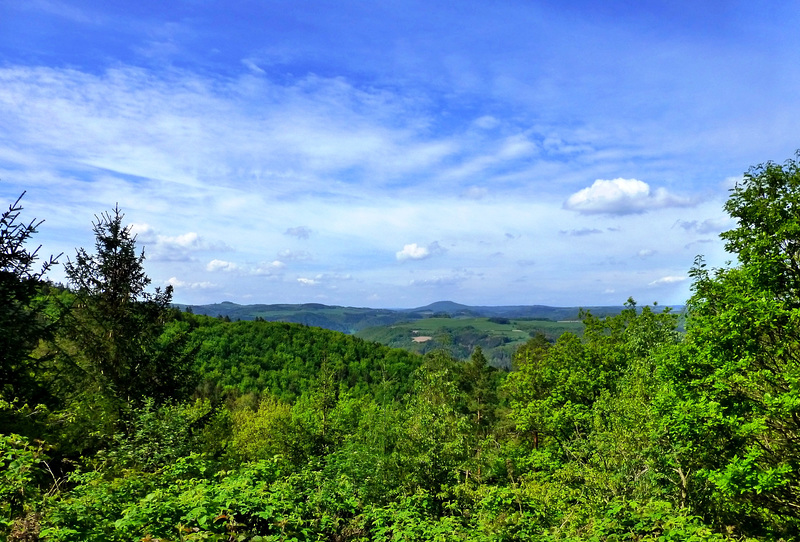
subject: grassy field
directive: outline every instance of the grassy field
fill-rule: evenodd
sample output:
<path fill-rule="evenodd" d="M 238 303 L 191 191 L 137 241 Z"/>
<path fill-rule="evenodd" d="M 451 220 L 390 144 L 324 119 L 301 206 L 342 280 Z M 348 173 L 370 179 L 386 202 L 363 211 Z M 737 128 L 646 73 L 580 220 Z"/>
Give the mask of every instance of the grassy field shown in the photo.
<path fill-rule="evenodd" d="M 538 333 L 543 333 L 549 340 L 554 340 L 567 331 L 579 334 L 583 331 L 583 324 L 578 321 L 566 321 L 560 322 L 544 320 L 493 318 L 446 318 L 434 317 L 420 320 L 364 329 L 355 334 L 359 337 L 395 347 L 421 353 L 443 348 L 462 359 L 468 358 L 476 346 L 480 346 L 489 361 L 494 365 L 500 367 L 510 367 L 513 354 L 517 347 Z"/>

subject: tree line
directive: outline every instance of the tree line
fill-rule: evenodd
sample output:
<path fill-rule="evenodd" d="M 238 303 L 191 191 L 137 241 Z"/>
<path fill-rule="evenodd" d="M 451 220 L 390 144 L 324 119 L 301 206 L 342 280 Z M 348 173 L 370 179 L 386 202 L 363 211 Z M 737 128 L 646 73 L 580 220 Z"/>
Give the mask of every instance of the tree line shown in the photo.
<path fill-rule="evenodd" d="M 538 541 L 795 540 L 800 532 L 800 154 L 781 165 L 770 162 L 749 169 L 724 206 L 737 225 L 721 235 L 736 264 L 711 270 L 700 257 L 691 269 L 692 295 L 682 316 L 629 301 L 622 314 L 601 318 L 583 313 L 583 334 L 564 333 L 554 341 L 538 334 L 515 351 L 512 372 L 491 368 L 479 347 L 463 360 L 441 350 L 418 356 L 334 332 L 293 324 L 223 321 L 171 309 L 172 289 L 150 291 L 141 253 L 118 208 L 96 217 L 94 254 L 81 249 L 65 265 L 69 283 L 64 289 L 43 281 L 53 258 L 39 264 L 37 251 L 26 248 L 41 223 L 20 221 L 20 201 L 10 205 L 1 222 L 0 323 L 2 393 L 0 405 L 0 531 L 9 540 L 105 541 L 160 540 L 433 540 Z"/>

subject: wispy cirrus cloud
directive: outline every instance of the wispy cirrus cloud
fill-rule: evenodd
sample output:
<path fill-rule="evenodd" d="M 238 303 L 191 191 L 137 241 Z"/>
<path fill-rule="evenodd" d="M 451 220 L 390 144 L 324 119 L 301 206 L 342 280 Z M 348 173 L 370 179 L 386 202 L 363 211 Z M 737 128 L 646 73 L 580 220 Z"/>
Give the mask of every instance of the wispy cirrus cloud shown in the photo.
<path fill-rule="evenodd" d="M 702 221 L 694 220 L 677 220 L 674 226 L 679 227 L 688 232 L 692 232 L 700 234 L 719 233 L 724 230 L 731 221 L 730 219 L 707 219 Z"/>
<path fill-rule="evenodd" d="M 353 278 L 350 274 L 334 273 L 321 273 L 311 277 L 298 277 L 295 281 L 304 286 L 322 286 L 328 289 L 332 289 L 334 290 L 338 288 L 339 283 L 353 280 Z"/>
<path fill-rule="evenodd" d="M 327 79 L 310 75 L 291 85 L 278 85 L 263 77 L 245 77 L 227 81 L 204 79 L 190 72 L 173 71 L 155 79 L 147 70 L 127 67 L 110 69 L 99 74 L 49 68 L 12 67 L 0 69 L 0 109 L 7 131 L 14 134 L 18 145 L 39 149 L 38 154 L 127 175 L 193 185 L 244 173 L 251 179 L 269 179 L 280 188 L 299 190 L 316 182 L 317 175 L 350 169 L 375 181 L 394 178 L 438 162 L 458 151 L 458 145 L 453 138 L 425 138 L 409 128 L 421 120 L 401 99 L 386 92 L 361 90 L 338 78 Z M 68 136 L 80 132 L 80 141 Z M 396 119 L 408 119 L 405 125 Z"/>
<path fill-rule="evenodd" d="M 463 283 L 467 278 L 463 276 L 453 275 L 448 276 L 435 276 L 428 278 L 413 279 L 409 282 L 409 286 L 420 287 L 439 288 L 456 286 Z"/>
<path fill-rule="evenodd" d="M 560 230 L 559 233 L 565 235 L 580 237 L 591 235 L 602 234 L 603 232 L 602 230 L 595 228 L 580 228 L 582 229 L 564 230 Z"/>
<path fill-rule="evenodd" d="M 670 285 L 678 283 L 685 282 L 689 278 L 686 276 L 664 276 L 649 283 L 648 285 L 652 287 Z"/>

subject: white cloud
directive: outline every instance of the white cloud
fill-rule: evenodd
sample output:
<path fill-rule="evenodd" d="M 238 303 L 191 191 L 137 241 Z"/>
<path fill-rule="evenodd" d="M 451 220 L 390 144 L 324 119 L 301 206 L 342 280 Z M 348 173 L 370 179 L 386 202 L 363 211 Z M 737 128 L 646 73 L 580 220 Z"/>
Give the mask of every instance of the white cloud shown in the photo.
<path fill-rule="evenodd" d="M 497 140 L 481 141 L 481 145 L 471 151 L 466 158 L 455 162 L 454 166 L 447 169 L 443 169 L 441 178 L 451 180 L 466 179 L 480 175 L 483 180 L 490 176 L 487 172 L 500 171 L 510 166 L 515 167 L 517 160 L 528 159 L 535 155 L 538 151 L 537 144 L 529 139 L 528 134 L 517 134 Z M 490 151 L 485 151 L 488 146 Z"/>
<path fill-rule="evenodd" d="M 188 232 L 188 233 L 172 237 L 166 236 L 158 236 L 158 242 L 165 245 L 170 245 L 182 248 L 196 248 L 200 246 L 200 236 L 195 232 Z"/>
<path fill-rule="evenodd" d="M 207 264 L 206 269 L 213 272 L 216 271 L 221 271 L 230 272 L 238 270 L 239 266 L 235 263 L 217 259 L 214 259 Z"/>
<path fill-rule="evenodd" d="M 51 68 L 10 67 L 0 70 L 0 116 L 18 146 L 39 149 L 38 157 L 67 164 L 195 187 L 210 183 L 235 186 L 244 178 L 249 182 L 268 181 L 278 190 L 318 189 L 319 176 L 346 170 L 375 184 L 435 165 L 460 151 L 455 137 L 424 137 L 418 129 L 427 120 L 412 99 L 373 88 L 361 89 L 338 77 L 327 78 L 309 75 L 285 84 L 250 76 L 237 79 L 206 78 L 180 69 L 156 74 L 143 68 L 117 67 L 97 74 Z M 249 59 L 249 68 L 259 68 Z M 69 134 L 80 133 L 79 141 Z"/>
<path fill-rule="evenodd" d="M 571 195 L 562 206 L 566 209 L 576 211 L 583 214 L 627 214 L 642 213 L 650 210 L 671 207 L 686 207 L 694 204 L 691 200 L 670 194 L 666 189 L 660 188 L 653 191 L 647 183 L 636 179 L 617 178 L 612 180 L 606 180 L 598 179 L 589 187 L 583 189 Z"/>
<path fill-rule="evenodd" d="M 129 225 L 130 230 L 131 234 L 136 235 L 138 240 L 142 240 L 144 238 L 148 238 L 154 235 L 154 231 L 152 227 L 148 224 L 142 223 L 134 223 Z"/>
<path fill-rule="evenodd" d="M 420 246 L 416 243 L 413 243 L 404 245 L 403 250 L 396 252 L 396 258 L 401 261 L 410 259 L 413 260 L 419 260 L 424 259 L 430 256 L 430 251 L 426 247 Z"/>
<path fill-rule="evenodd" d="M 321 285 L 330 290 L 336 290 L 338 287 L 338 283 L 343 282 L 351 281 L 353 277 L 349 274 L 335 273 L 320 273 L 312 278 L 304 277 L 297 278 L 297 282 L 306 286 L 316 286 Z"/>
<path fill-rule="evenodd" d="M 175 236 L 159 235 L 154 228 L 146 223 L 134 223 L 129 226 L 132 233 L 136 235 L 137 241 L 147 246 L 148 251 L 153 250 L 153 258 L 162 261 L 178 261 L 187 260 L 189 252 L 194 252 L 210 250 L 231 250 L 225 243 L 208 243 L 196 232 L 189 232 Z"/>
<path fill-rule="evenodd" d="M 400 261 L 409 260 L 422 260 L 432 256 L 444 253 L 445 249 L 436 240 L 426 247 L 418 245 L 417 243 L 406 244 L 401 251 L 396 252 L 396 259 Z"/>
<path fill-rule="evenodd" d="M 689 278 L 685 276 L 665 276 L 649 283 L 648 286 L 660 286 L 674 284 L 686 281 Z"/>
<path fill-rule="evenodd" d="M 175 277 L 170 277 L 166 282 L 167 284 L 172 286 L 177 289 L 179 288 L 190 289 L 209 289 L 214 288 L 217 286 L 210 282 L 189 282 L 183 281 Z"/>

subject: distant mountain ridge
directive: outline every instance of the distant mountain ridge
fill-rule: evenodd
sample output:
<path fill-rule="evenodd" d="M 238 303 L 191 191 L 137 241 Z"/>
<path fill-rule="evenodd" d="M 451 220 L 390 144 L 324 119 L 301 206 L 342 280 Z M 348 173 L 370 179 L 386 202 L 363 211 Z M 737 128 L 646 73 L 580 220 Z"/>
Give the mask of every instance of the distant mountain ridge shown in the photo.
<path fill-rule="evenodd" d="M 174 304 L 176 308 L 214 317 L 228 318 L 232 320 L 256 320 L 277 321 L 298 323 L 352 334 L 369 327 L 386 326 L 401 322 L 446 315 L 452 318 L 465 317 L 488 317 L 538 319 L 555 321 L 578 320 L 581 307 L 554 307 L 541 305 L 487 306 L 469 306 L 450 301 L 438 301 L 422 307 L 407 309 L 379 309 L 360 307 L 348 307 L 315 303 L 293 304 L 256 304 L 242 305 L 228 301 L 219 303 L 200 305 Z M 595 306 L 582 308 L 597 316 L 618 314 L 624 307 L 620 306 Z"/>

